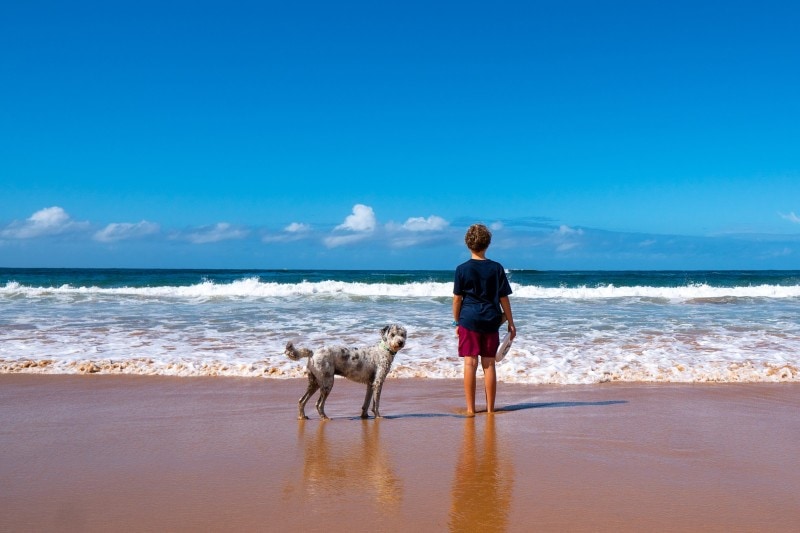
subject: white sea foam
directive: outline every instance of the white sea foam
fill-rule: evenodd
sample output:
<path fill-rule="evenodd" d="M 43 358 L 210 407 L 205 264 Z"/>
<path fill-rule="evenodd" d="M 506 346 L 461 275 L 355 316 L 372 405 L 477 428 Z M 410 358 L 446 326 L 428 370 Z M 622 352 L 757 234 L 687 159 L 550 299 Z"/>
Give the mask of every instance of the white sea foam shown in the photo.
<path fill-rule="evenodd" d="M 56 287 L 35 287 L 25 286 L 13 281 L 0 288 L 0 297 L 21 297 L 30 298 L 60 296 L 124 296 L 144 298 L 207 299 L 218 298 L 277 298 L 297 296 L 334 296 L 412 298 L 443 298 L 452 296 L 452 283 L 430 282 L 414 282 L 402 284 L 372 283 L 362 283 L 335 281 L 288 283 L 263 282 L 256 278 L 249 278 L 226 283 L 217 283 L 209 281 L 186 286 L 130 287 L 105 288 L 64 285 Z M 704 284 L 691 284 L 676 287 L 626 286 L 605 285 L 593 287 L 545 287 L 511 283 L 514 298 L 578 300 L 633 298 L 673 301 L 737 298 L 800 298 L 800 285 L 783 286 L 765 285 L 734 287 L 717 287 Z"/>
<path fill-rule="evenodd" d="M 599 349 L 575 345 L 543 345 L 519 338 L 505 360 L 497 365 L 498 380 L 505 382 L 544 384 L 586 384 L 616 381 L 667 382 L 763 382 L 800 381 L 800 367 L 780 353 L 743 356 L 738 350 L 720 349 L 691 354 L 668 342 L 642 343 L 639 347 L 609 346 Z M 57 373 L 89 373 L 188 376 L 229 376 L 283 378 L 299 378 L 305 375 L 304 363 L 291 361 L 282 354 L 283 341 L 253 343 L 253 339 L 212 339 L 180 345 L 168 337 L 160 341 L 153 336 L 131 344 L 130 339 L 107 335 L 95 337 L 86 334 L 81 340 L 91 344 L 80 346 L 43 346 L 36 341 L 21 343 L 13 347 L 39 356 L 13 358 L 5 348 L 0 359 L 0 372 Z M 423 339 L 412 339 L 417 345 L 398 354 L 390 378 L 443 378 L 458 379 L 462 375 L 461 362 L 455 355 L 455 346 L 439 350 Z M 313 342 L 302 342 L 312 348 L 320 344 Z"/>
<path fill-rule="evenodd" d="M 312 348 L 331 343 L 361 346 L 378 341 L 379 317 L 367 318 L 354 313 L 357 303 L 343 309 L 334 302 L 328 307 L 307 309 L 285 315 L 257 307 L 235 310 L 213 306 L 197 316 L 193 310 L 160 304 L 126 311 L 116 318 L 102 311 L 91 316 L 69 312 L 70 323 L 43 323 L 32 317 L 0 332 L 0 372 L 89 373 L 93 372 L 187 376 L 215 375 L 284 378 L 304 376 L 304 363 L 291 361 L 282 354 L 287 339 Z M 505 382 L 575 384 L 621 381 L 704 382 L 709 381 L 800 381 L 796 353 L 800 352 L 800 333 L 789 316 L 771 325 L 742 323 L 735 316 L 717 317 L 712 313 L 689 315 L 680 311 L 648 321 L 646 311 L 616 319 L 614 311 L 595 317 L 596 309 L 570 309 L 561 312 L 518 306 L 519 335 L 506 359 L 498 365 L 498 378 Z M 446 304 L 430 304 L 427 313 L 422 310 L 395 316 L 409 327 L 409 346 L 397 356 L 391 378 L 459 378 L 462 372 L 451 328 L 433 322 L 444 321 Z M 372 307 L 367 310 L 377 315 L 391 312 Z M 332 308 L 339 308 L 340 314 L 331 315 Z"/>

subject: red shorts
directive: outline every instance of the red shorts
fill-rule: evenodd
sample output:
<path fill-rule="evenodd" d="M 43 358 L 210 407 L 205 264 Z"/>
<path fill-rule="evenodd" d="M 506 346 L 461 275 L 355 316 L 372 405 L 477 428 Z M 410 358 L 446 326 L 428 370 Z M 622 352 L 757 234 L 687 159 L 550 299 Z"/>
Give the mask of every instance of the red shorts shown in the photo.
<path fill-rule="evenodd" d="M 470 356 L 495 357 L 499 344 L 499 331 L 489 333 L 479 332 L 467 329 L 458 325 L 458 353 L 459 357 Z"/>

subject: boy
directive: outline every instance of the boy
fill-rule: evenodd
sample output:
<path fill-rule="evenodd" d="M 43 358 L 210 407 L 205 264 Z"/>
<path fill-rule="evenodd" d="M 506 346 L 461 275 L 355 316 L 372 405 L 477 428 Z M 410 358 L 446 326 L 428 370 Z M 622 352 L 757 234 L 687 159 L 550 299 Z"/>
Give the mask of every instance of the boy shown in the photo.
<path fill-rule="evenodd" d="M 488 414 L 495 412 L 496 383 L 495 358 L 499 343 L 499 327 L 506 319 L 511 340 L 517 335 L 508 296 L 512 293 L 503 265 L 484 257 L 491 242 L 491 232 L 484 224 L 471 225 L 465 235 L 465 242 L 471 253 L 471 259 L 456 267 L 453 294 L 453 326 L 457 328 L 458 344 L 458 356 L 464 358 L 464 387 L 468 416 L 475 416 L 476 375 L 479 357 L 483 370 L 487 409 Z"/>

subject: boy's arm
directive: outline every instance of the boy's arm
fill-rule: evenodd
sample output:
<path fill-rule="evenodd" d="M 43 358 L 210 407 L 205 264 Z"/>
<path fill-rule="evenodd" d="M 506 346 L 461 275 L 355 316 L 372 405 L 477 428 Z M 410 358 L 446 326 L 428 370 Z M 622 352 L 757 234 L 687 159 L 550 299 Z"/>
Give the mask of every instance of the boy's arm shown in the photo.
<path fill-rule="evenodd" d="M 463 301 L 463 296 L 454 294 L 453 297 L 453 303 L 452 307 L 453 315 L 453 322 L 456 323 L 454 327 L 457 327 L 457 322 L 458 322 Z"/>
<path fill-rule="evenodd" d="M 500 304 L 503 311 L 508 322 L 508 330 L 510 334 L 510 339 L 513 340 L 516 335 L 516 329 L 513 318 L 510 302 L 508 296 L 504 296 L 500 298 Z"/>

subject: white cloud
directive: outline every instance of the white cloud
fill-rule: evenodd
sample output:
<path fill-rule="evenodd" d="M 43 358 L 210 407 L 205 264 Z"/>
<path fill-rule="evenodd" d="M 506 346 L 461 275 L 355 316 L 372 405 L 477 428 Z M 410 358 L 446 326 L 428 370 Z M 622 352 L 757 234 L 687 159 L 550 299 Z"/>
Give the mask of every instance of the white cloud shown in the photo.
<path fill-rule="evenodd" d="M 248 230 L 237 228 L 226 222 L 221 222 L 209 227 L 200 228 L 184 237 L 191 242 L 197 244 L 202 244 L 218 242 L 226 240 L 241 239 L 247 236 Z"/>
<path fill-rule="evenodd" d="M 358 234 L 342 235 L 334 236 L 330 236 L 324 239 L 325 245 L 330 248 L 351 244 L 367 239 L 371 235 L 368 233 L 360 233 Z"/>
<path fill-rule="evenodd" d="M 437 242 L 442 240 L 446 230 L 449 226 L 449 222 L 438 216 L 432 215 L 427 218 L 423 217 L 413 217 L 409 218 L 401 225 L 391 222 L 386 224 L 385 228 L 388 233 L 388 242 L 392 248 L 405 248 Z"/>
<path fill-rule="evenodd" d="M 351 215 L 347 216 L 344 222 L 334 228 L 334 231 L 348 230 L 356 233 L 347 235 L 336 235 L 330 236 L 324 239 L 324 244 L 330 248 L 346 245 L 361 241 L 371 236 L 375 229 L 377 224 L 376 218 L 373 209 L 369 206 L 361 204 L 357 204 L 353 206 Z"/>
<path fill-rule="evenodd" d="M 290 233 L 304 233 L 309 232 L 311 228 L 308 224 L 293 222 L 285 227 L 283 231 Z"/>
<path fill-rule="evenodd" d="M 579 246 L 579 244 L 575 242 L 566 242 L 568 243 L 563 243 L 557 246 L 556 250 L 559 252 L 565 252 Z"/>
<path fill-rule="evenodd" d="M 405 248 L 436 243 L 443 243 L 448 242 L 444 239 L 443 234 L 429 233 L 406 233 L 393 237 L 388 241 L 392 248 Z"/>
<path fill-rule="evenodd" d="M 62 207 L 54 206 L 42 209 L 36 212 L 24 222 L 13 222 L 6 227 L 0 234 L 0 236 L 5 237 L 19 239 L 26 239 L 44 236 L 61 234 L 66 232 L 83 230 L 89 227 L 88 222 L 75 222 Z"/>
<path fill-rule="evenodd" d="M 284 228 L 282 234 L 264 235 L 261 241 L 267 243 L 272 242 L 289 242 L 301 240 L 309 237 L 312 228 L 309 224 L 293 222 Z"/>
<path fill-rule="evenodd" d="M 566 225 L 562 225 L 556 230 L 554 230 L 552 239 L 556 247 L 556 252 L 565 252 L 581 246 L 579 237 L 584 236 L 584 230 L 572 228 Z"/>
<path fill-rule="evenodd" d="M 108 225 L 103 229 L 95 233 L 93 238 L 98 241 L 103 242 L 112 242 L 137 238 L 160 232 L 160 225 L 143 220 L 138 223 L 112 223 Z"/>
<path fill-rule="evenodd" d="M 574 229 L 566 225 L 561 225 L 556 232 L 560 235 L 583 235 L 584 231 L 581 229 Z"/>
<path fill-rule="evenodd" d="M 410 217 L 401 227 L 406 230 L 416 232 L 439 231 L 444 229 L 450 224 L 442 218 L 435 215 L 431 215 L 427 219 L 423 217 Z"/>
<path fill-rule="evenodd" d="M 369 232 L 374 231 L 376 224 L 376 218 L 372 208 L 362 204 L 355 204 L 352 210 L 352 214 L 346 217 L 345 221 L 334 229 L 339 230 L 348 230 L 358 232 Z"/>
<path fill-rule="evenodd" d="M 793 212 L 792 212 L 788 214 L 780 214 L 781 217 L 791 222 L 800 224 L 800 217 Z"/>
<path fill-rule="evenodd" d="M 493 223 L 489 227 L 491 231 L 496 231 L 501 230 L 504 228 L 504 224 L 502 222 L 498 221 Z"/>

